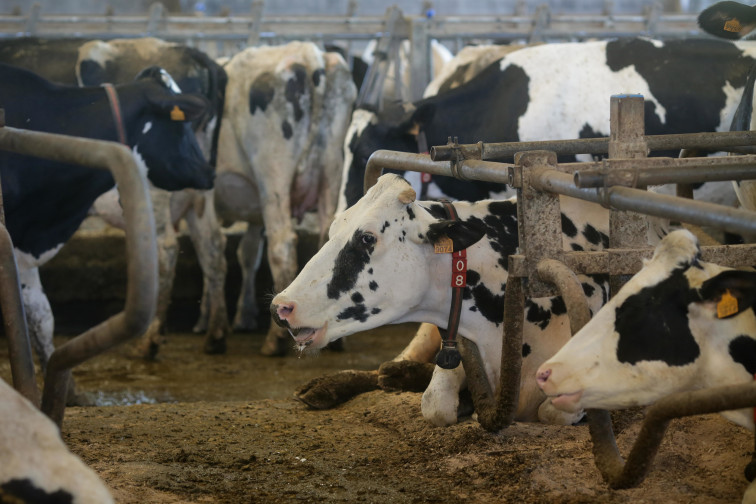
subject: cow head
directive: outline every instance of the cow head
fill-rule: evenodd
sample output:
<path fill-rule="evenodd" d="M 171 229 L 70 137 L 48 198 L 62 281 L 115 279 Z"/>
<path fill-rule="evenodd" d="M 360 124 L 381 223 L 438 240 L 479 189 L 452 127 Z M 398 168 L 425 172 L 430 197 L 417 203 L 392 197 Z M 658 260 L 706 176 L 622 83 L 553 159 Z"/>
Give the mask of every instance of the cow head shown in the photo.
<path fill-rule="evenodd" d="M 280 325 L 289 328 L 299 347 L 321 348 L 329 342 L 350 334 L 387 324 L 421 320 L 443 324 L 443 319 L 431 320 L 430 312 L 450 290 L 450 254 L 434 254 L 433 243 L 444 235 L 454 241 L 455 251 L 479 240 L 483 234 L 468 222 L 440 220 L 415 202 L 415 192 L 405 180 L 393 173 L 382 176 L 358 203 L 335 217 L 329 232 L 329 240 L 306 265 L 294 281 L 273 299 L 271 309 L 274 320 Z M 444 260 L 446 275 L 439 273 Z"/>
<path fill-rule="evenodd" d="M 722 1 L 710 6 L 699 14 L 698 21 L 699 26 L 705 31 L 711 34 L 722 38 L 731 39 L 739 39 L 744 37 L 750 33 L 756 26 L 756 8 L 737 2 L 736 1 Z"/>
<path fill-rule="evenodd" d="M 756 370 L 756 320 L 753 309 L 756 298 L 756 273 L 734 270 L 701 261 L 697 240 L 689 231 L 679 230 L 671 233 L 659 243 L 651 260 L 558 352 L 541 366 L 536 375 L 539 386 L 552 400 L 553 406 L 569 411 L 585 408 L 616 409 L 650 404 L 668 394 L 680 391 L 752 381 Z M 747 415 L 740 420 L 735 416 L 730 419 L 745 425 Z"/>
<path fill-rule="evenodd" d="M 147 167 L 147 176 L 156 187 L 171 191 L 187 188 L 204 189 L 212 188 L 215 173 L 213 167 L 205 160 L 190 123 L 205 113 L 208 103 L 201 95 L 181 94 L 178 87 L 168 73 L 158 67 L 151 67 L 140 72 L 134 84 L 117 86 L 124 118 L 134 118 L 128 121 L 129 129 L 126 133 L 129 144 Z"/>

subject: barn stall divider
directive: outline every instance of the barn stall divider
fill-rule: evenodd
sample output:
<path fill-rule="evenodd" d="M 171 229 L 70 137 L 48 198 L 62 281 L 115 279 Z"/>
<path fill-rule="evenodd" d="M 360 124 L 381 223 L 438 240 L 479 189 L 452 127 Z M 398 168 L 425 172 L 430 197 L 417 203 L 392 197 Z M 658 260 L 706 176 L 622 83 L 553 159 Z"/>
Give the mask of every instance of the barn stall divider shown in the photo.
<path fill-rule="evenodd" d="M 126 227 L 125 238 L 127 265 L 127 289 L 124 310 L 55 349 L 48 363 L 40 409 L 61 428 L 65 409 L 65 404 L 72 368 L 91 358 L 144 333 L 155 314 L 157 295 L 157 252 L 154 217 L 145 176 L 139 169 L 130 150 L 117 142 L 94 140 L 63 135 L 30 131 L 4 126 L 4 115 L 0 109 L 0 150 L 94 168 L 110 170 L 119 189 Z M 9 236 L 3 224 L 0 230 L 0 245 L 2 257 L 0 276 L 0 306 L 9 332 L 8 338 L 14 387 L 35 405 L 40 406 L 30 345 L 20 293 L 16 262 Z"/>
<path fill-rule="evenodd" d="M 365 191 L 373 185 L 384 169 L 397 169 L 509 184 L 517 189 L 519 253 L 509 256 L 508 277 L 505 294 L 501 379 L 496 396 L 490 389 L 476 344 L 460 337 L 459 349 L 480 425 L 490 431 L 497 431 L 513 423 L 518 397 L 522 358 L 522 330 L 525 297 L 563 296 L 574 335 L 590 318 L 586 298 L 575 274 L 609 274 L 612 293 L 616 293 L 624 278 L 641 270 L 642 260 L 654 254 L 647 244 L 643 214 L 748 235 L 756 235 L 756 212 L 678 197 L 646 192 L 646 184 L 690 183 L 720 180 L 756 180 L 756 156 L 748 155 L 713 158 L 645 158 L 650 150 L 705 148 L 712 150 L 751 151 L 756 139 L 756 132 L 731 132 L 644 136 L 644 98 L 639 95 L 611 96 L 609 138 L 460 145 L 450 139 L 448 145 L 431 147 L 430 155 L 377 151 L 369 159 L 365 175 Z M 588 410 L 595 463 L 610 488 L 634 487 L 644 479 L 664 435 L 668 422 L 673 418 L 756 406 L 756 383 L 672 394 L 650 406 L 640 432 L 626 462 L 618 451 L 608 410 Z M 563 251 L 559 199 L 560 194 L 601 204 L 611 210 L 609 248 L 599 252 L 567 252 Z M 702 260 L 732 267 L 756 265 L 756 245 L 701 246 Z M 608 158 L 599 162 L 557 163 L 557 154 L 608 154 Z M 748 466 L 749 478 L 756 474 L 756 457 Z M 514 155 L 514 164 L 491 161 Z"/>

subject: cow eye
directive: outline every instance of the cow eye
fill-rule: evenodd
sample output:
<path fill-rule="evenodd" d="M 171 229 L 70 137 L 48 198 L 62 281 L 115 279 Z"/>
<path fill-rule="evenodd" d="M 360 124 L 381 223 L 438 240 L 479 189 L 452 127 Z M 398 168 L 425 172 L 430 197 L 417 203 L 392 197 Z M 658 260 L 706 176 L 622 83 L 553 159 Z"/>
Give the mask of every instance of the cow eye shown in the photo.
<path fill-rule="evenodd" d="M 372 245 L 376 243 L 376 237 L 373 233 L 366 232 L 361 235 L 361 242 L 366 245 Z"/>

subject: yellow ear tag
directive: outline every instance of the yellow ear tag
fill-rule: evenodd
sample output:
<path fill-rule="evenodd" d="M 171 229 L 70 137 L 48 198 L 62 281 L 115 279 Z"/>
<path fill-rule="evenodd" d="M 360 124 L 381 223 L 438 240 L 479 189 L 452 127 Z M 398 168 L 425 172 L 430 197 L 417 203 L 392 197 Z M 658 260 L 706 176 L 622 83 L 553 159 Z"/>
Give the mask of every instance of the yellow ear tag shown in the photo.
<path fill-rule="evenodd" d="M 726 290 L 717 304 L 717 318 L 724 318 L 734 314 L 738 312 L 738 302 L 736 298 L 732 296 L 729 290 Z"/>
<path fill-rule="evenodd" d="M 183 111 L 176 105 L 175 104 L 172 110 L 171 109 L 170 116 L 171 120 L 176 121 L 184 121 L 185 119 L 185 115 Z"/>
<path fill-rule="evenodd" d="M 742 26 L 739 21 L 739 20 L 734 18 L 734 19 L 727 20 L 724 25 L 724 30 L 730 32 L 739 32 L 742 30 Z"/>
<path fill-rule="evenodd" d="M 434 253 L 438 254 L 449 253 L 453 253 L 453 242 L 449 237 L 444 236 L 437 241 L 434 245 Z"/>

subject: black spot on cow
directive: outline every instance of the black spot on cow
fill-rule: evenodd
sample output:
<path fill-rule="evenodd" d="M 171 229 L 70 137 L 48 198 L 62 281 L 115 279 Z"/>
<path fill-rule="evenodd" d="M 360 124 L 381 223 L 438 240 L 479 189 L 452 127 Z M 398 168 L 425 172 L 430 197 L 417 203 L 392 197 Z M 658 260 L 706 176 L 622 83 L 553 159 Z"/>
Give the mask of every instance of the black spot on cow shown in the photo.
<path fill-rule="evenodd" d="M 364 301 L 364 297 L 358 292 L 356 292 L 352 294 L 351 299 L 353 302 L 357 304 L 365 302 Z"/>
<path fill-rule="evenodd" d="M 388 221 L 384 221 L 384 222 L 380 230 L 380 233 L 384 233 L 386 228 L 387 228 L 391 225 L 390 224 Z"/>
<path fill-rule="evenodd" d="M 584 282 L 581 284 L 583 290 L 586 297 L 591 297 L 595 291 L 595 288 L 591 284 Z"/>
<path fill-rule="evenodd" d="M 336 258 L 333 270 L 333 276 L 327 286 L 327 295 L 329 299 L 338 299 L 343 293 L 347 292 L 353 288 L 359 275 L 370 261 L 370 256 L 374 249 L 374 242 L 364 238 L 366 234 L 357 229 L 350 240 L 338 254 Z M 368 272 L 372 274 L 372 267 Z"/>
<path fill-rule="evenodd" d="M 477 271 L 473 270 L 468 270 L 466 276 L 468 286 L 469 285 L 475 285 L 479 283 L 480 281 L 481 276 Z"/>
<path fill-rule="evenodd" d="M 594 245 L 599 246 L 599 245 L 604 248 L 608 248 L 609 244 L 609 240 L 607 235 L 599 231 L 593 226 L 590 224 L 586 224 L 584 228 L 582 233 L 588 242 Z"/>
<path fill-rule="evenodd" d="M 529 322 L 537 326 L 543 331 L 549 324 L 551 319 L 551 312 L 538 304 L 526 299 L 525 304 L 525 308 L 526 312 L 525 319 Z"/>
<path fill-rule="evenodd" d="M 525 342 L 522 346 L 522 358 L 524 358 L 528 356 L 531 352 L 532 351 L 530 345 L 526 343 Z"/>
<path fill-rule="evenodd" d="M 504 298 L 503 294 L 495 294 L 491 291 L 483 284 L 478 284 L 471 289 L 475 304 L 482 315 L 488 320 L 497 325 L 503 322 Z"/>
<path fill-rule="evenodd" d="M 505 269 L 508 267 L 508 257 L 516 252 L 518 244 L 518 237 L 516 209 L 516 203 L 509 201 L 498 201 L 488 205 L 489 214 L 482 219 L 476 217 L 472 217 L 467 221 L 484 230 L 486 236 L 492 249 L 500 254 L 498 264 Z"/>
<path fill-rule="evenodd" d="M 693 297 L 682 267 L 672 271 L 671 275 L 657 284 L 643 288 L 635 294 L 628 297 L 616 310 L 615 329 L 619 336 L 617 355 L 619 362 L 634 364 L 641 361 L 661 361 L 671 366 L 681 366 L 692 363 L 700 356 L 700 349 L 689 329 L 688 320 L 688 305 Z"/>
<path fill-rule="evenodd" d="M 373 268 L 369 268 L 368 270 L 368 274 L 371 274 L 372 276 L 373 272 Z"/>
<path fill-rule="evenodd" d="M 374 315 L 375 315 L 381 312 L 381 309 L 376 307 L 371 310 L 371 314 Z"/>
<path fill-rule="evenodd" d="M 0 484 L 0 502 L 16 503 L 14 502 L 41 504 L 69 504 L 73 502 L 73 496 L 64 490 L 57 490 L 54 492 L 48 492 L 35 486 L 33 482 L 28 479 L 12 479 L 8 481 Z"/>
<path fill-rule="evenodd" d="M 337 320 L 355 319 L 356 320 L 363 323 L 369 318 L 365 304 L 356 304 L 344 310 L 337 315 Z"/>
<path fill-rule="evenodd" d="M 315 87 L 319 86 L 321 79 L 324 77 L 325 73 L 325 69 L 321 68 L 317 68 L 313 73 L 312 76 L 312 80 Z"/>
<path fill-rule="evenodd" d="M 573 251 L 583 251 L 584 249 L 582 246 L 576 243 L 573 243 L 572 242 L 571 247 Z"/>
<path fill-rule="evenodd" d="M 294 75 L 287 80 L 285 88 L 285 97 L 287 101 L 291 103 L 293 108 L 295 121 L 300 121 L 304 116 L 304 111 L 302 107 L 301 100 L 306 92 L 306 71 L 304 66 L 300 64 L 294 64 L 290 67 Z"/>
<path fill-rule="evenodd" d="M 574 224 L 572 220 L 563 213 L 561 213 L 561 222 L 562 230 L 563 234 L 571 238 L 575 238 L 577 235 L 577 228 Z"/>
<path fill-rule="evenodd" d="M 562 297 L 557 297 L 551 298 L 551 306 L 550 310 L 553 315 L 562 315 L 567 313 L 566 305 Z"/>
<path fill-rule="evenodd" d="M 378 289 L 378 285 L 377 282 L 373 281 L 370 281 L 369 283 L 369 287 L 371 291 L 375 291 Z"/>
<path fill-rule="evenodd" d="M 756 340 L 745 335 L 740 335 L 733 339 L 729 345 L 729 351 L 730 355 L 734 361 L 742 365 L 750 375 L 756 375 Z"/>
<path fill-rule="evenodd" d="M 436 219 L 443 220 L 448 218 L 447 214 L 446 209 L 443 204 L 432 204 L 425 209 Z"/>
<path fill-rule="evenodd" d="M 82 82 L 106 82 L 110 81 L 107 77 L 106 69 L 101 66 L 98 62 L 90 59 L 84 59 L 79 65 L 79 72 Z"/>
<path fill-rule="evenodd" d="M 264 113 L 275 95 L 275 76 L 269 72 L 265 72 L 256 78 L 250 89 L 249 100 L 249 110 L 251 115 L 254 115 L 257 109 L 260 109 Z"/>
<path fill-rule="evenodd" d="M 415 218 L 415 214 L 411 206 L 409 205 L 408 204 L 406 208 L 409 219 L 412 220 Z"/>
<path fill-rule="evenodd" d="M 288 140 L 289 139 L 293 136 L 293 129 L 291 125 L 287 120 L 283 120 L 281 125 L 284 138 Z"/>

